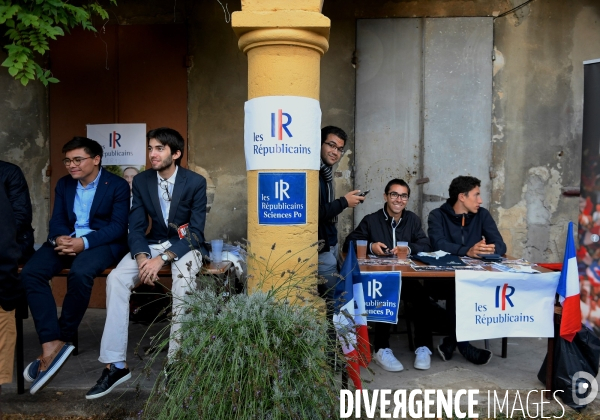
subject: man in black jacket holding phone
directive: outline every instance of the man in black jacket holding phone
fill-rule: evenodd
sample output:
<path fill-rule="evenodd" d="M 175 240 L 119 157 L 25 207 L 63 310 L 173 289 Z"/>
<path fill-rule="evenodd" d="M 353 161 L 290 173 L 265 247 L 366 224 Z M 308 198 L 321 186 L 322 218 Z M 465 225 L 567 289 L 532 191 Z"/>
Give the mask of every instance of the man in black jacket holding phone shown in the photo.
<path fill-rule="evenodd" d="M 327 126 L 321 129 L 321 157 L 319 179 L 319 203 L 318 236 L 319 241 L 323 241 L 322 247 L 320 247 L 318 259 L 318 274 L 327 280 L 325 284 L 319 285 L 319 294 L 328 301 L 332 301 L 336 284 L 339 280 L 337 264 L 338 250 L 338 234 L 336 225 L 338 216 L 347 208 L 354 208 L 366 198 L 358 195 L 360 190 L 349 191 L 346 195 L 336 199 L 333 184 L 333 165 L 339 162 L 344 153 L 344 149 L 347 139 L 347 135 L 342 129 L 332 126 Z"/>
<path fill-rule="evenodd" d="M 431 211 L 428 218 L 428 233 L 433 249 L 445 251 L 454 255 L 476 258 L 486 254 L 505 254 L 507 248 L 489 211 L 481 207 L 480 180 L 471 176 L 460 176 L 452 180 L 449 189 L 449 199 L 439 208 Z M 487 364 L 491 359 L 492 355 L 491 351 L 475 348 L 468 342 L 457 343 L 455 334 L 456 316 L 455 286 L 453 282 L 438 282 L 429 279 L 427 286 L 437 293 L 442 293 L 447 299 L 447 306 L 452 336 L 446 337 L 438 347 L 438 351 L 443 360 L 450 360 L 456 347 L 465 358 L 475 364 Z"/>
<path fill-rule="evenodd" d="M 423 230 L 420 218 L 406 208 L 410 195 L 410 186 L 402 179 L 393 179 L 385 186 L 384 198 L 385 204 L 383 208 L 374 213 L 365 216 L 357 227 L 346 239 L 343 250 L 347 252 L 350 241 L 366 240 L 369 253 L 376 255 L 392 255 L 397 252 L 396 244 L 399 240 L 407 242 L 411 253 L 427 252 L 431 251 L 429 240 Z M 429 302 L 429 297 L 424 287 L 417 281 L 410 280 L 402 282 L 401 299 L 412 304 L 415 327 L 415 334 L 416 358 L 414 364 L 415 369 L 429 369 L 431 350 L 433 349 L 431 312 Z M 374 361 L 386 371 L 403 371 L 403 366 L 395 357 L 390 347 L 389 341 L 391 324 L 379 322 L 372 322 L 374 341 Z"/>

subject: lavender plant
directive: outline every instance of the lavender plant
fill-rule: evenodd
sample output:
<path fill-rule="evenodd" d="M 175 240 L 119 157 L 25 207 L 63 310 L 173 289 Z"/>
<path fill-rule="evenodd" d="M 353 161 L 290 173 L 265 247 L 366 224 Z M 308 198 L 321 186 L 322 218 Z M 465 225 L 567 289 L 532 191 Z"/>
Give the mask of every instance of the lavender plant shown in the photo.
<path fill-rule="evenodd" d="M 316 273 L 301 277 L 298 272 L 306 273 L 308 260 L 299 259 L 294 270 L 282 270 L 278 284 L 267 290 L 231 295 L 224 294 L 220 287 L 221 281 L 201 275 L 197 280 L 201 287 L 189 294 L 182 304 L 185 314 L 180 331 L 180 349 L 167 362 L 140 417 L 162 419 L 316 419 L 337 417 L 339 384 L 335 378 L 330 357 L 336 353 L 336 343 L 328 334 L 328 321 L 318 300 L 305 297 L 307 293 L 316 294 Z M 291 258 L 297 258 L 297 253 L 290 251 L 276 260 L 258 258 L 265 267 L 265 276 L 272 276 Z M 168 328 L 165 336 L 155 338 L 157 352 L 168 345 Z M 249 252 L 247 258 L 257 258 Z"/>

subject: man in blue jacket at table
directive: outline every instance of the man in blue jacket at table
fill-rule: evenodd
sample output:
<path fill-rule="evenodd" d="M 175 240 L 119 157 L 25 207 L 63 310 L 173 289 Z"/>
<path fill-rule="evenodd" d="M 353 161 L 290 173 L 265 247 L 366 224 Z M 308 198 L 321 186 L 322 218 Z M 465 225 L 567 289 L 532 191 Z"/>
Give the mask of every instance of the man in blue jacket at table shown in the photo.
<path fill-rule="evenodd" d="M 107 268 L 117 263 L 127 251 L 127 227 L 129 207 L 129 186 L 125 180 L 109 172 L 101 167 L 103 147 L 95 141 L 84 137 L 75 137 L 64 145 L 62 151 L 65 155 L 63 162 L 70 174 L 59 179 L 56 186 L 53 212 L 49 225 L 49 234 L 46 242 L 34 254 L 22 270 L 21 280 L 26 290 L 27 298 L 42 349 L 42 355 L 27 366 L 23 374 L 26 380 L 32 382 L 30 393 L 34 394 L 49 382 L 68 358 L 74 349 L 70 342 L 75 334 L 89 304 L 94 279 Z M 71 268 L 67 278 L 67 291 L 64 299 L 60 318 L 58 318 L 56 305 L 49 282 L 51 278 L 65 268 Z"/>
<path fill-rule="evenodd" d="M 449 199 L 439 208 L 431 211 L 428 218 L 428 234 L 434 251 L 441 250 L 457 256 L 476 258 L 485 254 L 505 254 L 507 248 L 489 211 L 481 206 L 482 202 L 480 190 L 481 180 L 471 176 L 460 176 L 453 179 L 449 187 Z M 441 295 L 446 298 L 446 308 L 448 312 L 451 336 L 445 337 L 438 347 L 438 352 L 444 361 L 451 360 L 456 346 L 463 356 L 472 363 L 481 365 L 486 364 L 492 359 L 492 353 L 488 350 L 475 348 L 468 342 L 457 342 L 455 333 L 456 327 L 456 310 L 455 287 L 454 282 L 442 282 L 429 279 L 426 283 L 432 294 Z"/>

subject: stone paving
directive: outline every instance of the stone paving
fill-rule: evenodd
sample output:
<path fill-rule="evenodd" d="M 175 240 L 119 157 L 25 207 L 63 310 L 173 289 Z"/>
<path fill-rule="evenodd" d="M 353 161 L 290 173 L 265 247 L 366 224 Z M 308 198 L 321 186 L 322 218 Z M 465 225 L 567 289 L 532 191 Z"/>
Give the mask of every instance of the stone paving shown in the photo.
<path fill-rule="evenodd" d="M 152 387 L 166 355 L 160 357 L 150 368 L 148 378 L 142 372 L 148 358 L 142 359 L 134 354 L 135 345 L 139 342 L 142 350 L 149 346 L 151 336 L 168 324 L 162 323 L 150 328 L 141 324 L 130 323 L 130 334 L 128 361 L 135 379 L 121 386 L 106 397 L 93 401 L 85 401 L 85 393 L 95 384 L 104 366 L 98 360 L 100 342 L 104 325 L 105 309 L 88 309 L 79 330 L 79 355 L 71 357 L 50 384 L 33 397 L 28 393 L 17 395 L 16 382 L 2 386 L 1 400 L 3 413 L 62 415 L 88 415 L 126 411 L 134 412 L 139 410 Z M 406 334 L 393 334 L 391 341 L 392 350 L 405 367 L 402 372 L 386 372 L 372 362 L 370 366 L 374 375 L 363 369 L 363 377 L 371 382 L 366 383 L 367 389 L 479 389 L 481 413 L 487 412 L 487 391 L 511 391 L 511 405 L 517 389 L 524 400 L 528 391 L 543 389 L 543 384 L 538 381 L 536 376 L 546 352 L 547 340 L 532 338 L 508 339 L 508 358 L 501 359 L 501 339 L 489 340 L 494 356 L 488 365 L 478 366 L 469 363 L 456 351 L 452 360 L 444 363 L 435 352 L 432 356 L 431 368 L 425 371 L 413 369 L 414 355 L 408 348 Z M 24 324 L 26 364 L 40 354 L 40 350 L 32 320 L 28 319 Z M 596 413 L 600 416 L 600 403 L 598 398 L 585 410 L 587 414 Z M 561 411 L 560 405 L 553 403 L 548 410 Z M 476 347 L 483 347 L 484 342 L 472 342 Z M 436 344 L 442 337 L 433 337 Z"/>

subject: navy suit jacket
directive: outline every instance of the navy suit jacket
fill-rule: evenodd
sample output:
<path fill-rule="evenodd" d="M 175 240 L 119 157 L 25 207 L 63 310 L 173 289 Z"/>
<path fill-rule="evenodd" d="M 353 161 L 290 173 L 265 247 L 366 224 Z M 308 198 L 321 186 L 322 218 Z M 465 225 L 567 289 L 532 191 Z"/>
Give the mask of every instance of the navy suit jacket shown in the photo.
<path fill-rule="evenodd" d="M 132 192 L 132 205 L 129 217 L 129 233 L 128 242 L 132 259 L 136 254 L 143 253 L 150 254 L 149 244 L 155 244 L 164 242 L 168 240 L 171 244 L 170 250 L 180 258 L 193 248 L 201 251 L 204 256 L 208 254 L 204 244 L 205 240 L 204 233 L 207 200 L 206 193 L 206 182 L 205 177 L 179 166 L 174 185 L 168 218 L 169 226 L 166 225 L 162 215 L 158 193 L 158 179 L 156 170 L 149 169 L 133 177 Z M 177 230 L 170 225 L 181 226 L 189 223 L 190 238 L 180 239 Z M 149 216 L 152 221 L 151 231 L 146 234 L 149 224 Z"/>
<path fill-rule="evenodd" d="M 115 258 L 120 259 L 127 251 L 127 227 L 130 197 L 129 184 L 124 179 L 113 174 L 103 168 L 90 210 L 89 221 L 90 229 L 96 230 L 85 235 L 89 245 L 89 249 L 103 245 L 109 245 Z M 49 225 L 49 232 L 48 239 L 50 240 L 62 235 L 70 236 L 75 230 L 76 215 L 73 210 L 76 193 L 77 181 L 68 175 L 61 178 L 56 185 L 54 206 L 52 216 Z"/>

